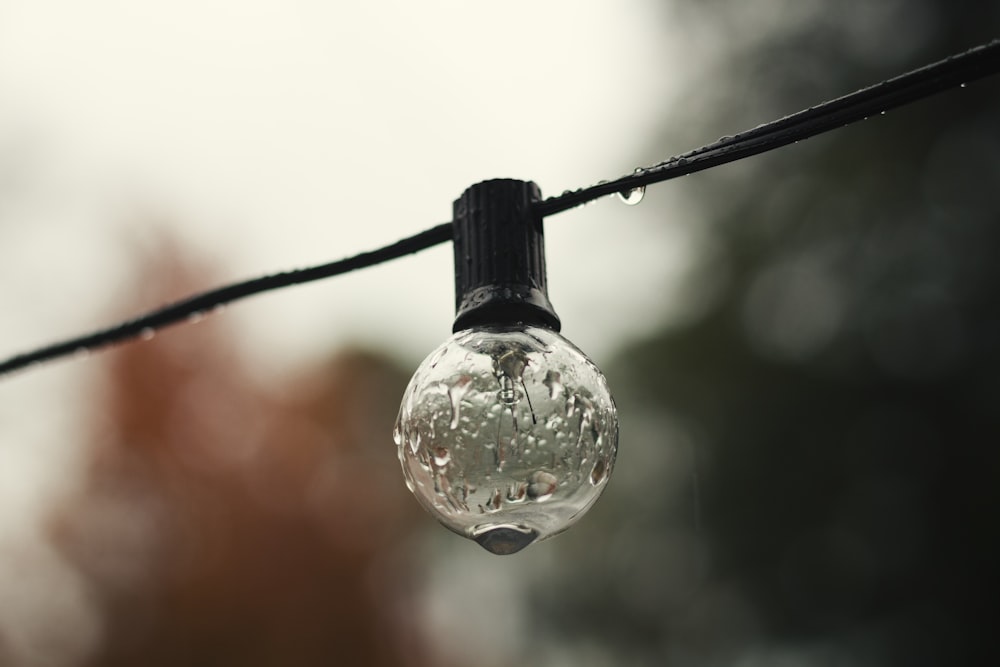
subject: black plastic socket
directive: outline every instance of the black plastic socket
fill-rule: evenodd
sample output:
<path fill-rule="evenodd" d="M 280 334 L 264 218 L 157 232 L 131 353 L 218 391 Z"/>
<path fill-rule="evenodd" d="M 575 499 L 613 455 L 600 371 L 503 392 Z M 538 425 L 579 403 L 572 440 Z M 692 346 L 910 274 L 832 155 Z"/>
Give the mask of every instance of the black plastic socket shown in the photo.
<path fill-rule="evenodd" d="M 548 298 L 547 288 L 542 217 L 536 213 L 533 204 L 542 198 L 536 183 L 509 179 L 495 179 L 470 186 L 455 203 L 453 220 L 456 286 L 456 319 L 453 326 L 455 332 L 479 326 L 505 326 L 530 325 L 543 327 L 558 332 L 562 326 Z"/>

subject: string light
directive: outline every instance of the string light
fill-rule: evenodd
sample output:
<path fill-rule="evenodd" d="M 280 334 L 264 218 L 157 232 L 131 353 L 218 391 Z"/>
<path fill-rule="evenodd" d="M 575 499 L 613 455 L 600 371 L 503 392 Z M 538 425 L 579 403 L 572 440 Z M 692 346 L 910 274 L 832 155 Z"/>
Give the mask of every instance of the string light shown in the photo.
<path fill-rule="evenodd" d="M 511 554 L 569 527 L 595 502 L 605 488 L 617 454 L 618 423 L 615 405 L 603 375 L 586 356 L 559 334 L 560 323 L 547 297 L 542 219 L 606 195 L 617 194 L 627 203 L 638 203 L 647 185 L 762 153 L 837 128 L 1000 71 L 1000 39 L 895 78 L 715 142 L 622 177 L 543 200 L 533 183 L 510 180 L 485 181 L 468 189 L 456 203 L 453 220 L 384 247 L 324 265 L 252 279 L 199 294 L 103 330 L 36 349 L 0 362 L 0 376 L 45 361 L 135 338 L 149 339 L 157 329 L 203 315 L 218 307 L 258 293 L 346 273 L 454 240 L 457 307 L 454 334 L 420 365 L 404 395 L 394 433 L 406 482 L 416 497 L 442 524 L 497 554 Z"/>
<path fill-rule="evenodd" d="M 617 448 L 618 424 L 616 408 L 604 376 L 584 354 L 559 334 L 560 322 L 548 300 L 542 223 L 533 206 L 541 198 L 536 184 L 513 180 L 492 180 L 470 187 L 454 205 L 454 243 L 457 315 L 452 336 L 428 356 L 415 373 L 403 397 L 394 435 L 408 488 L 443 525 L 496 554 L 512 554 L 534 542 L 560 532 L 580 518 L 603 491 L 614 464 Z"/>
<path fill-rule="evenodd" d="M 1000 38 L 888 80 L 735 135 L 724 137 L 715 142 L 613 180 L 567 192 L 533 204 L 537 216 L 548 217 L 610 194 L 618 194 L 629 203 L 638 202 L 646 186 L 762 153 L 878 114 L 882 112 L 949 89 L 966 87 L 968 83 L 1000 72 Z M 252 279 L 199 294 L 105 329 L 38 348 L 0 361 L 0 376 L 40 363 L 136 338 L 148 339 L 151 332 L 211 311 L 218 307 L 262 292 L 330 277 L 390 260 L 434 246 L 451 239 L 451 223 L 444 223 L 379 249 L 327 264 Z"/>

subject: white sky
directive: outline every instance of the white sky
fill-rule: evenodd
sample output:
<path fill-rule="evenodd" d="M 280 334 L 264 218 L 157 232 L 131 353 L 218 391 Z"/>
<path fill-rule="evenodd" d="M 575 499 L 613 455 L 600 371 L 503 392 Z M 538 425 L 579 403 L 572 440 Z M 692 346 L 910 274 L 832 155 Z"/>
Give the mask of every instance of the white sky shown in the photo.
<path fill-rule="evenodd" d="M 450 219 L 451 202 L 473 183 L 498 176 L 535 180 L 549 195 L 631 171 L 666 121 L 680 74 L 670 64 L 684 60 L 668 38 L 668 16 L 649 0 L 474 3 L 442 0 L 334 3 L 304 0 L 130 2 L 126 0 L 7 0 L 0 4 L 0 312 L 0 357 L 134 315 L 121 305 L 141 277 L 131 262 L 136 242 L 151 242 L 150 219 L 162 220 L 195 251 L 217 263 L 215 284 L 328 261 L 376 247 Z M 669 288 L 685 264 L 690 236 L 675 190 L 654 187 L 641 206 L 627 207 L 611 199 L 551 218 L 546 225 L 550 292 L 566 336 L 599 361 L 668 317 L 649 305 L 669 301 Z M 314 285 L 290 288 L 231 307 L 224 313 L 242 329 L 235 343 L 270 373 L 305 362 L 343 342 L 364 340 L 416 361 L 449 335 L 454 303 L 451 247 L 442 246 L 415 256 Z M 71 474 L 82 365 L 69 360 L 0 381 L 0 544 L 32 533 L 43 500 Z M 678 153 L 709 138 L 693 137 Z"/>

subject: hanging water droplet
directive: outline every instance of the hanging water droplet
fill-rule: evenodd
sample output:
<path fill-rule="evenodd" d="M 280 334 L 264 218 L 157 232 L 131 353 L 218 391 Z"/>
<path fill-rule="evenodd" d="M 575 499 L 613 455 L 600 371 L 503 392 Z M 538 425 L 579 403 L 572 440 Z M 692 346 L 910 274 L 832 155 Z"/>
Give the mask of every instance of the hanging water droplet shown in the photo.
<path fill-rule="evenodd" d="M 628 205 L 635 205 L 641 202 L 645 193 L 645 186 L 639 186 L 631 189 L 619 191 L 617 195 L 621 201 Z M 640 167 L 635 169 L 633 173 L 636 174 L 640 174 L 644 172 L 644 169 Z"/>
<path fill-rule="evenodd" d="M 641 186 L 628 190 L 621 191 L 617 193 L 618 198 L 624 203 L 628 205 L 635 205 L 641 202 L 645 193 L 645 186 Z"/>
<path fill-rule="evenodd" d="M 204 319 L 205 315 L 204 311 L 195 311 L 188 315 L 187 321 L 192 324 L 200 322 Z"/>
<path fill-rule="evenodd" d="M 496 555 L 507 555 L 515 553 L 525 548 L 537 539 L 538 535 L 537 531 L 518 525 L 499 525 L 489 527 L 481 532 L 474 534 L 473 539 L 485 549 Z"/>
<path fill-rule="evenodd" d="M 139 335 L 142 340 L 147 341 L 152 339 L 155 335 L 155 330 L 151 327 L 145 327 L 140 331 Z"/>

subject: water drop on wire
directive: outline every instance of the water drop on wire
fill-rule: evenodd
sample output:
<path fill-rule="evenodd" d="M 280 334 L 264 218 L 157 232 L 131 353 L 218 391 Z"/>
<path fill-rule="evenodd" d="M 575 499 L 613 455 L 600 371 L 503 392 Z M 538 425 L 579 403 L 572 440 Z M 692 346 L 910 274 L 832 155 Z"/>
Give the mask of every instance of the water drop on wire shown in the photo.
<path fill-rule="evenodd" d="M 641 202 L 645 193 L 645 185 L 630 189 L 618 192 L 617 195 L 622 202 L 628 205 L 635 205 Z"/>
<path fill-rule="evenodd" d="M 641 202 L 645 193 L 645 186 L 639 186 L 630 189 L 619 191 L 617 195 L 621 201 L 628 205 L 635 205 Z M 634 174 L 640 174 L 644 172 L 643 168 L 639 167 L 634 170 Z"/>

